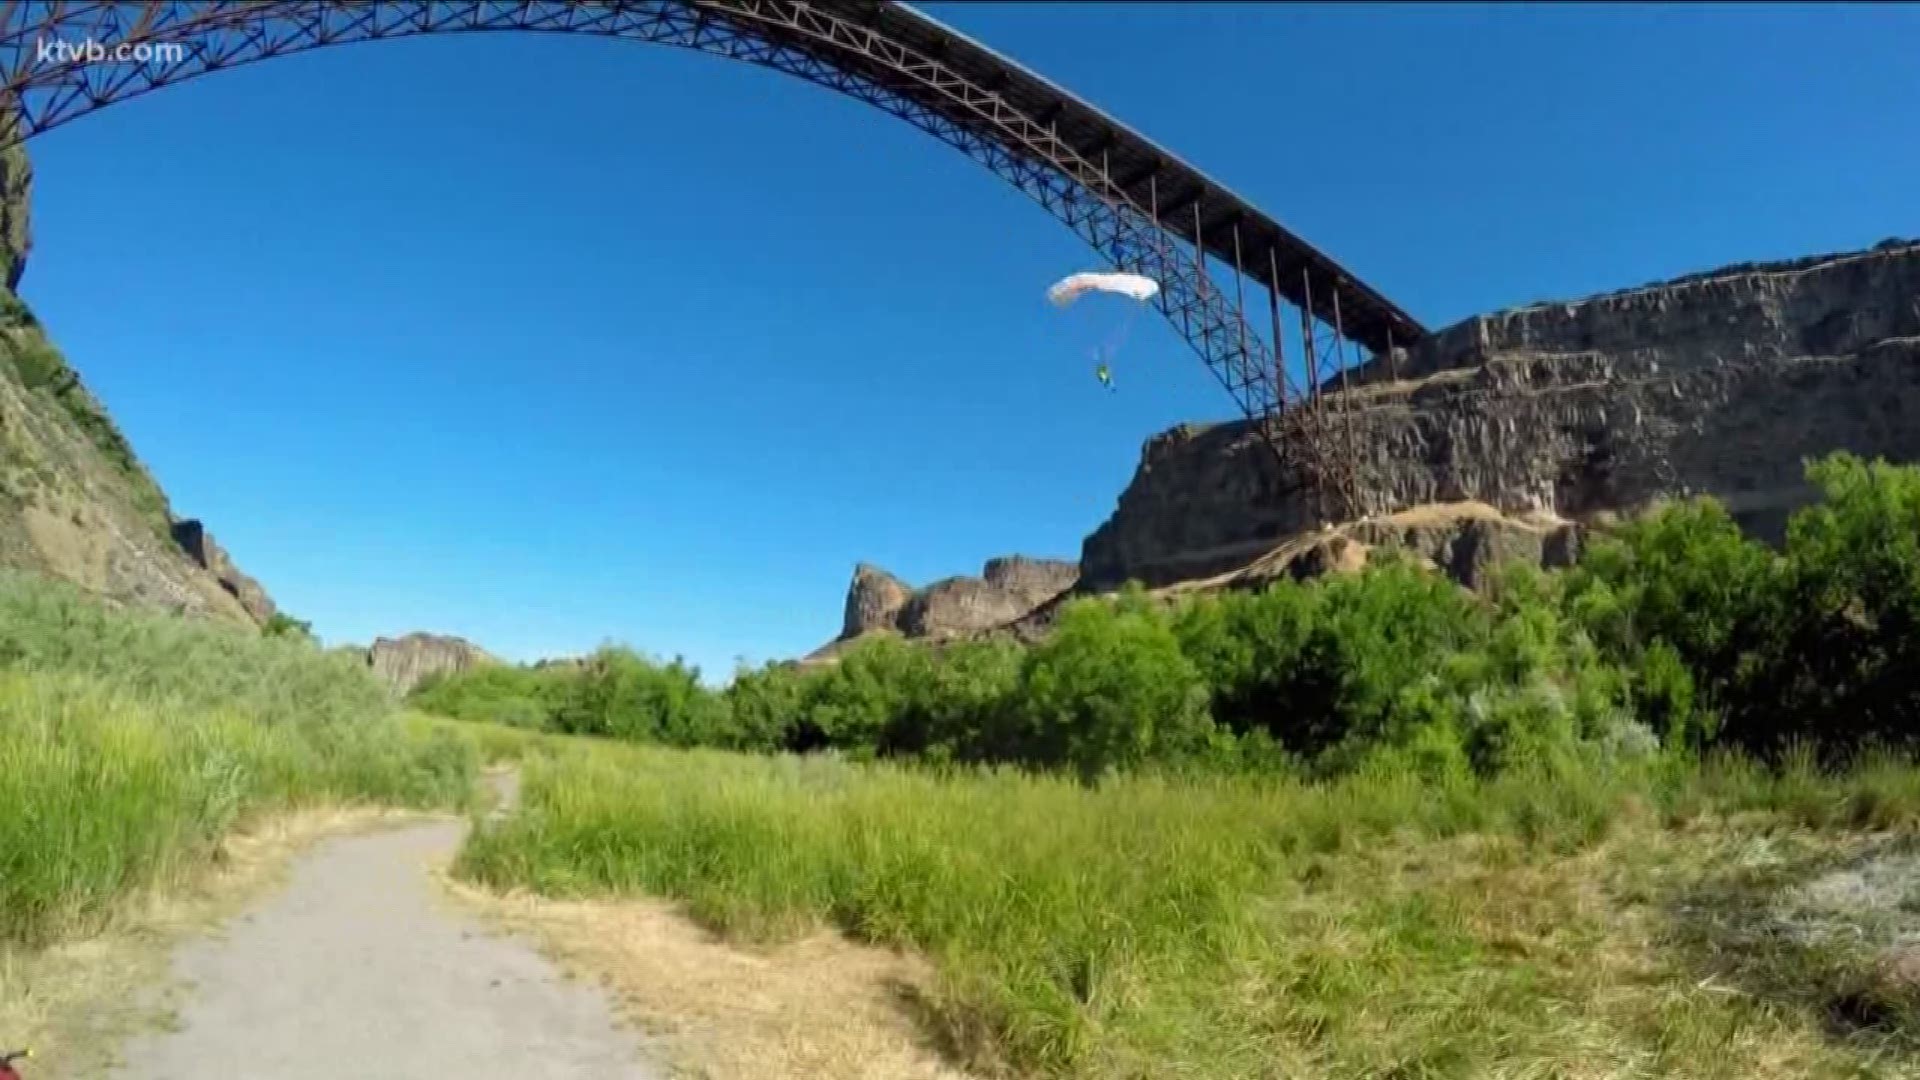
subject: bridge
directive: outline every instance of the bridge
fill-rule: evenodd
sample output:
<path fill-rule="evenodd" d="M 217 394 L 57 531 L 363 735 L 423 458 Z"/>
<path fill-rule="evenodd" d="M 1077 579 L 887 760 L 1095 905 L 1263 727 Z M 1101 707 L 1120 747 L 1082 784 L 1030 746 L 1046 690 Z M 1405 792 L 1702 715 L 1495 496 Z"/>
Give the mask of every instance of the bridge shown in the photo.
<path fill-rule="evenodd" d="M 504 31 L 588 34 L 681 47 L 771 68 L 861 100 L 936 137 L 1019 188 L 1093 247 L 1111 266 L 1160 281 L 1155 305 L 1260 430 L 1297 480 L 1324 498 L 1351 481 L 1319 388 L 1344 371 L 1426 336 L 1422 325 L 1356 275 L 1178 156 L 1040 75 L 905 4 L 868 0 L 18 0 L 0 14 L 0 150 L 104 107 L 212 72 L 314 48 L 423 34 Z"/>

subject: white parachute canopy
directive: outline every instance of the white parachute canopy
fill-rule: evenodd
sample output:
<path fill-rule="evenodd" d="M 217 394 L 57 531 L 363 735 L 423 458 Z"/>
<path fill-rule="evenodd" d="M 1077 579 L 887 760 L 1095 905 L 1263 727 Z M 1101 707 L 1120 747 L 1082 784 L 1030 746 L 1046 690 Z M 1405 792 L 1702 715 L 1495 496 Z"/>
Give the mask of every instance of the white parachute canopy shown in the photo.
<path fill-rule="evenodd" d="M 1082 272 L 1070 275 L 1048 288 L 1047 297 L 1054 305 L 1065 308 L 1087 292 L 1107 292 L 1119 294 L 1141 302 L 1152 299 L 1160 290 L 1159 284 L 1151 278 L 1129 273 Z"/>

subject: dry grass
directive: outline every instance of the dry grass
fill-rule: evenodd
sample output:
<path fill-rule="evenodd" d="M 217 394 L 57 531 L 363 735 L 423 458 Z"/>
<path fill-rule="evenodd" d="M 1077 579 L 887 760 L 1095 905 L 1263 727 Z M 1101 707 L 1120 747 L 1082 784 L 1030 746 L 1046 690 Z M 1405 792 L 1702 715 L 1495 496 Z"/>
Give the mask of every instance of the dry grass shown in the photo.
<path fill-rule="evenodd" d="M 945 1063 L 923 1034 L 915 1011 L 933 977 L 930 965 L 912 956 L 854 943 L 836 931 L 822 929 L 776 947 L 755 949 L 729 943 L 690 920 L 677 906 L 654 900 L 560 901 L 517 890 L 502 895 L 439 873 L 449 893 L 469 910 L 502 929 L 533 941 L 566 972 L 603 985 L 625 1018 L 657 1039 L 679 1073 L 708 1080 L 956 1080 L 966 1076 Z M 489 745 L 499 760 L 569 745 L 591 751 L 593 743 L 499 731 Z M 518 808 L 519 772 L 497 765 L 486 772 L 490 823 Z M 416 715 L 414 723 L 431 726 L 435 721 Z"/>
<path fill-rule="evenodd" d="M 7 1048 L 34 1047 L 33 1080 L 98 1077 L 111 1063 L 114 1050 L 133 1029 L 168 1022 L 177 988 L 170 985 L 169 958 L 173 946 L 185 938 L 211 930 L 281 882 L 294 857 L 322 840 L 424 820 L 428 815 L 404 811 L 329 808 L 294 811 L 257 820 L 224 839 L 212 866 L 172 889 L 131 899 L 99 933 L 38 950 L 0 948 L 0 1041 Z"/>
<path fill-rule="evenodd" d="M 959 1080 L 966 1075 L 945 1064 L 916 1027 L 912 1005 L 932 977 L 928 966 L 910 957 L 853 943 L 836 932 L 822 930 L 763 952 L 730 945 L 692 922 L 674 906 L 654 901 L 556 901 L 519 893 L 498 895 L 449 879 L 446 886 L 462 903 L 503 929 L 529 937 L 570 974 L 593 979 L 606 988 L 625 1018 L 658 1039 L 679 1074 L 709 1080 Z"/>

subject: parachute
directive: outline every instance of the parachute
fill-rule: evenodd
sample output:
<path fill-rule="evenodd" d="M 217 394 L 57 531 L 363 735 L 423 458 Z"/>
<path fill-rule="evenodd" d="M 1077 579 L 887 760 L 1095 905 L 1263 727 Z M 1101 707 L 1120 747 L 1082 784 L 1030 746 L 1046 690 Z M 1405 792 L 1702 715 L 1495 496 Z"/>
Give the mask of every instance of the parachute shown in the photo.
<path fill-rule="evenodd" d="M 1057 307 L 1066 307 L 1087 292 L 1094 291 L 1116 293 L 1144 303 L 1159 293 L 1159 283 L 1142 275 L 1127 273 L 1082 272 L 1070 275 L 1053 285 L 1047 292 L 1048 299 Z"/>
<path fill-rule="evenodd" d="M 1133 319 L 1138 314 L 1140 305 L 1158 295 L 1161 287 L 1153 279 L 1130 273 L 1083 272 L 1070 275 L 1048 288 L 1047 297 L 1056 307 L 1067 308 L 1088 293 L 1108 293 L 1134 301 L 1116 325 L 1112 311 L 1101 316 L 1096 310 L 1092 316 L 1099 319 L 1104 329 L 1102 343 L 1093 347 L 1096 379 L 1110 392 L 1114 389 L 1110 361 L 1115 357 Z"/>

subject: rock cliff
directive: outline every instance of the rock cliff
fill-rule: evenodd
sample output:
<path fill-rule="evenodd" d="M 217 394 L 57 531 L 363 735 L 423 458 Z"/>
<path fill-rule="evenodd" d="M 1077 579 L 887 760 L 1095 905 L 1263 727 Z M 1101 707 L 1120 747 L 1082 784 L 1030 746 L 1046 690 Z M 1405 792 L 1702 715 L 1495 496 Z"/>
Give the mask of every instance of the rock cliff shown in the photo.
<path fill-rule="evenodd" d="M 224 549 L 220 547 L 200 521 L 192 519 L 173 521 L 170 532 L 175 541 L 200 568 L 208 572 L 234 598 L 257 624 L 266 625 L 276 613 L 276 606 L 256 580 L 239 569 Z"/>
<path fill-rule="evenodd" d="M 475 645 L 461 638 L 416 632 L 394 639 L 380 638 L 366 651 L 367 663 L 375 674 L 401 694 L 408 693 L 429 677 L 444 673 L 462 671 L 499 661 Z"/>
<path fill-rule="evenodd" d="M 1401 355 L 1364 367 L 1328 404 L 1347 424 L 1332 435 L 1355 470 L 1354 499 L 1327 514 L 1336 522 L 1362 522 L 1354 538 L 1380 540 L 1384 516 L 1423 507 L 1473 502 L 1494 512 L 1416 539 L 1424 547 L 1513 543 L 1529 549 L 1537 520 L 1583 521 L 1598 513 L 1630 510 L 1665 496 L 1705 493 L 1718 497 L 1758 536 L 1776 538 L 1788 513 L 1811 495 L 1801 474 L 1806 460 L 1839 448 L 1905 462 L 1920 456 L 1920 242 L 1889 241 L 1870 251 L 1736 267 L 1571 303 L 1545 304 L 1465 320 Z M 1177 428 L 1151 439 L 1115 512 L 1083 545 L 1081 589 L 1101 591 L 1135 578 L 1154 586 L 1226 573 L 1259 561 L 1287 539 L 1319 530 L 1318 513 L 1289 490 L 1296 478 L 1281 469 L 1245 422 Z M 1565 553 L 1578 543 L 1577 529 L 1557 528 L 1540 535 L 1543 552 Z"/>
<path fill-rule="evenodd" d="M 867 632 L 895 628 L 901 611 L 913 595 L 913 590 L 889 572 L 866 563 L 861 563 L 856 566 L 846 599 L 841 638 L 851 638 Z"/>
<path fill-rule="evenodd" d="M 1012 556 L 988 560 L 979 577 L 955 576 L 914 591 L 887 571 L 864 563 L 857 565 L 846 600 L 842 634 L 816 657 L 835 651 L 835 646 L 868 633 L 889 632 L 936 641 L 968 636 L 1012 624 L 1074 586 L 1079 570 L 1073 562 Z"/>

